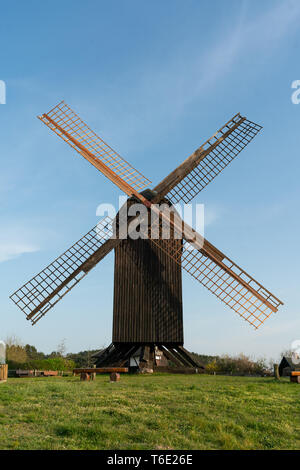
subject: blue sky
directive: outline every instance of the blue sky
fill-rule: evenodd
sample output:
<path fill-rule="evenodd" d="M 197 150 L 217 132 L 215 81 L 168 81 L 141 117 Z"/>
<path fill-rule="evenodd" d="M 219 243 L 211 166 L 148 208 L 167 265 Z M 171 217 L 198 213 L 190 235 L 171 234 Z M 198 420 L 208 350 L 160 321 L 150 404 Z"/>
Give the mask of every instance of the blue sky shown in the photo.
<path fill-rule="evenodd" d="M 91 272 L 79 286 L 33 328 L 8 297 L 13 291 L 38 272 L 97 223 L 96 208 L 101 202 L 116 203 L 120 193 L 111 183 L 35 118 L 63 99 L 98 133 L 122 155 L 156 184 L 238 111 L 264 126 L 263 130 L 232 164 L 200 194 L 195 202 L 204 203 L 206 210 L 206 237 L 285 302 L 284 307 L 256 332 L 188 275 L 184 275 L 184 309 L 185 345 L 188 349 L 207 354 L 241 353 L 275 358 L 295 340 L 300 338 L 299 293 L 299 198 L 300 106 L 291 103 L 292 81 L 300 79 L 299 60 L 300 34 L 300 1 L 268 1 L 191 1 L 85 1 L 71 0 L 43 2 L 30 1 L 17 3 L 2 2 L 0 22 L 0 77 L 7 85 L 7 104 L 0 106 L 1 141 L 0 204 L 1 216 L 0 251 L 0 339 L 13 334 L 45 351 L 52 351 L 64 337 L 69 351 L 101 347 L 111 341 L 113 278 L 113 253 Z"/>

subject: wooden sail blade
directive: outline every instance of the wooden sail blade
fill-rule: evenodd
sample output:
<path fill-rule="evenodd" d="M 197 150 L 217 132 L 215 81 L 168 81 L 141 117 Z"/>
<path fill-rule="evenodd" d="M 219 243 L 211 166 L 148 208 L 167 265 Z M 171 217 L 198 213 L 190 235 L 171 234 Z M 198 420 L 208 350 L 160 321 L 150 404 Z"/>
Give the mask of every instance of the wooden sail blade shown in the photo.
<path fill-rule="evenodd" d="M 243 117 L 238 113 L 200 147 L 177 168 L 153 189 L 158 193 L 156 200 L 157 202 L 165 196 L 174 204 L 180 202 L 189 203 L 196 196 L 246 147 L 262 128 L 261 126 L 250 121 Z"/>
<path fill-rule="evenodd" d="M 181 234 L 181 228 L 177 218 L 175 216 L 175 223 L 171 221 L 176 234 L 183 237 L 183 243 L 181 247 L 169 240 L 159 240 L 152 238 L 151 242 L 157 245 L 172 257 L 186 271 L 244 319 L 256 328 L 262 325 L 267 318 L 273 313 L 277 311 L 282 302 L 245 271 L 224 254 L 186 224 L 183 224 L 183 234 Z M 160 221 L 158 230 L 162 230 L 162 219 L 168 217 L 165 214 Z M 191 240 L 196 240 L 192 244 Z"/>
<path fill-rule="evenodd" d="M 45 124 L 106 176 L 116 184 L 127 194 L 136 196 L 143 189 L 148 186 L 151 182 L 137 170 L 125 160 L 84 123 L 78 115 L 63 101 L 50 111 L 38 117 Z"/>
<path fill-rule="evenodd" d="M 56 259 L 42 271 L 34 277 L 14 293 L 10 297 L 25 314 L 27 318 L 34 324 L 41 318 L 79 282 L 83 279 L 90 270 L 114 248 L 120 241 L 112 237 L 113 233 L 113 220 L 109 217 L 105 217 L 98 224 L 60 256 Z"/>

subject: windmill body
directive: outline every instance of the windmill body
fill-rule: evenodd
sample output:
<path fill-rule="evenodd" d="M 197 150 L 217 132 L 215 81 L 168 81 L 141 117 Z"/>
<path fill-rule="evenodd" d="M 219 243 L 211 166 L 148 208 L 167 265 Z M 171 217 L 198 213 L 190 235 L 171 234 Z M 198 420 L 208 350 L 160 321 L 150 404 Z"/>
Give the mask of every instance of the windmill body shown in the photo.
<path fill-rule="evenodd" d="M 123 363 L 124 357 L 129 366 L 145 370 L 153 370 L 153 363 L 164 367 L 168 364 L 167 359 L 163 351 L 168 351 L 170 356 L 175 347 L 180 351 L 184 341 L 183 332 L 182 274 L 182 269 L 180 265 L 158 246 L 153 244 L 150 239 L 136 239 L 126 238 L 114 250 L 115 257 L 114 264 L 114 295 L 112 344 L 105 350 L 95 355 L 97 366 L 110 366 Z M 180 249 L 182 245 L 182 239 L 176 239 L 172 238 L 168 242 Z M 121 352 L 118 361 L 114 359 L 117 350 Z M 191 360 L 189 366 L 194 367 L 195 363 Z M 147 360 L 143 359 L 145 355 L 149 356 Z M 129 204 L 137 201 L 129 200 Z M 185 367 L 186 361 L 181 365 Z M 128 359 L 126 353 L 130 353 Z"/>
<path fill-rule="evenodd" d="M 260 327 L 282 304 L 280 300 L 225 254 L 185 223 L 172 208 L 175 203 L 189 203 L 222 171 L 230 164 L 261 130 L 261 126 L 237 114 L 232 118 L 180 165 L 151 190 L 145 190 L 151 182 L 125 160 L 88 127 L 66 103 L 62 102 L 38 118 L 47 126 L 129 196 L 128 205 L 138 201 L 150 215 L 151 227 L 146 224 L 139 239 L 134 239 L 132 225 L 143 227 L 139 216 L 130 216 L 120 222 L 119 214 L 114 220 L 106 217 L 32 279 L 11 295 L 12 299 L 34 325 L 60 300 L 68 293 L 111 251 L 115 250 L 113 333 L 112 344 L 95 356 L 98 365 L 134 365 L 139 369 L 149 370 L 172 363 L 173 366 L 198 369 L 198 365 L 183 346 L 182 269 L 233 310 L 243 319 L 256 328 Z M 170 238 L 162 236 L 164 223 L 170 226 Z M 155 219 L 157 236 L 153 236 L 152 215 Z M 127 237 L 120 236 L 126 228 Z M 167 210 L 160 206 L 164 201 Z"/>
<path fill-rule="evenodd" d="M 175 343 L 179 345 L 183 345 L 183 316 L 182 293 L 182 282 L 181 267 L 157 246 L 153 246 L 150 241 L 141 239 L 137 240 L 123 240 L 115 249 L 114 283 L 113 330 L 112 343 Z M 176 239 L 178 245 L 182 242 Z"/>

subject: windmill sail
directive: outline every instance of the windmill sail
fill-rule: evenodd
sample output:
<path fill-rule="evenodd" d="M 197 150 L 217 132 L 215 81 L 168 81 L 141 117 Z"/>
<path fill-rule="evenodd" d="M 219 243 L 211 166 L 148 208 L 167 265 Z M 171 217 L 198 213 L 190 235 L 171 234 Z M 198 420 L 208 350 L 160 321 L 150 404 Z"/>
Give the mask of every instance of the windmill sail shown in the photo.
<path fill-rule="evenodd" d="M 246 147 L 262 128 L 261 126 L 250 121 L 243 117 L 238 113 L 201 146 L 176 169 L 154 188 L 158 194 L 157 199 L 158 200 L 165 196 L 174 204 L 180 202 L 188 203 L 198 194 Z"/>
<path fill-rule="evenodd" d="M 174 232 L 181 232 L 183 221 L 176 216 L 172 217 L 155 206 L 166 196 L 174 203 L 181 201 L 188 203 L 237 156 L 262 128 L 238 114 L 225 124 L 219 131 L 158 185 L 154 188 L 157 193 L 151 201 L 139 192 L 151 182 L 123 159 L 82 121 L 63 101 L 49 112 L 39 117 L 45 124 L 112 181 L 129 196 L 134 196 L 150 210 L 151 206 L 158 219 L 158 234 L 163 227 L 163 221 L 169 223 Z M 168 240 L 151 238 L 152 243 L 156 244 L 196 279 L 257 329 L 283 303 L 215 247 L 185 224 L 182 243 L 173 243 Z M 114 229 L 114 221 L 108 216 L 42 271 L 14 293 L 11 298 L 34 324 L 77 284 L 100 260 L 121 242 L 121 238 L 116 238 L 117 233 Z M 139 217 L 134 216 L 124 221 L 127 227 L 131 221 L 142 226 Z M 123 227 L 117 223 L 118 228 L 123 234 Z M 127 232 L 135 231 L 135 224 Z"/>
<path fill-rule="evenodd" d="M 273 313 L 277 311 L 282 302 L 258 282 L 224 254 L 186 224 L 183 224 L 184 228 L 183 239 L 183 244 L 179 248 L 168 240 L 159 240 L 152 238 L 151 242 L 157 245 L 176 261 L 186 271 L 244 319 L 257 329 Z M 156 230 L 161 230 L 162 218 L 157 224 L 160 226 Z M 195 243 L 191 243 L 191 234 L 194 234 Z M 176 221 L 175 229 L 179 225 Z"/>
<path fill-rule="evenodd" d="M 115 244 L 119 243 L 119 240 L 111 238 L 113 234 L 113 222 L 111 218 L 105 216 L 98 224 L 60 256 L 43 270 L 10 296 L 10 297 L 25 314 L 27 318 L 34 324 L 41 318 L 79 282 L 83 279 L 90 270 L 114 248 Z"/>
<path fill-rule="evenodd" d="M 136 195 L 144 188 L 148 186 L 151 182 L 137 170 L 125 160 L 84 123 L 78 115 L 63 101 L 49 111 L 39 117 L 40 120 L 98 169 L 122 189 L 128 196 Z"/>

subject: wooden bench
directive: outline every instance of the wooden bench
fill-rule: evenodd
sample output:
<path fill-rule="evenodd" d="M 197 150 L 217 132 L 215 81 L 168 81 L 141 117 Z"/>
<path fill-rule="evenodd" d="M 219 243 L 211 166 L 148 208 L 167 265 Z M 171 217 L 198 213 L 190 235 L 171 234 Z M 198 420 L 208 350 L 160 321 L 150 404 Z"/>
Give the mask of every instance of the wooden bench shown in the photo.
<path fill-rule="evenodd" d="M 299 383 L 300 383 L 300 371 L 292 371 L 290 377 L 290 382 Z"/>
<path fill-rule="evenodd" d="M 120 380 L 120 373 L 126 373 L 128 372 L 128 368 L 122 367 L 105 367 L 101 368 L 77 368 L 73 369 L 73 374 L 76 375 L 80 374 L 80 380 L 88 381 L 90 380 L 94 380 L 95 377 L 97 373 L 101 374 L 106 373 L 110 373 L 110 380 L 111 382 L 115 382 Z"/>

